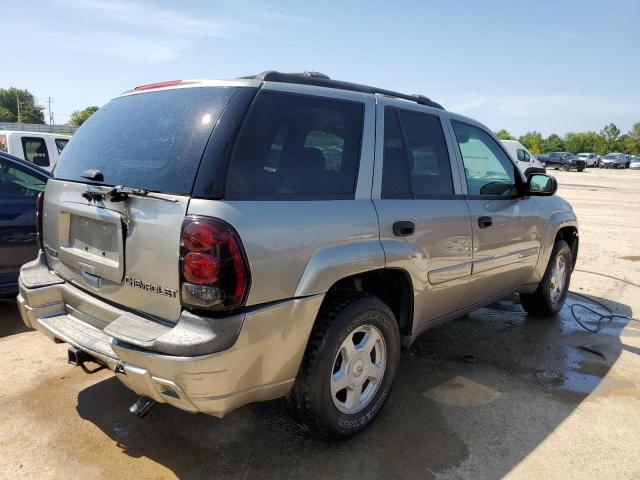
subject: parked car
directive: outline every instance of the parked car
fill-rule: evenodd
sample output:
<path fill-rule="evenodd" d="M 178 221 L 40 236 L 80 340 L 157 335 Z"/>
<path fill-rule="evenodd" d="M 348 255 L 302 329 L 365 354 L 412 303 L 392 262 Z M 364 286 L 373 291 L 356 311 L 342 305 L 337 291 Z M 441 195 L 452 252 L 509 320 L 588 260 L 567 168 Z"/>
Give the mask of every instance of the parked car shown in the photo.
<path fill-rule="evenodd" d="M 43 190 L 50 175 L 48 172 L 12 155 L 0 152 L 0 297 L 18 294 L 18 277 L 21 266 L 37 257 L 38 251 L 35 226 L 36 202 L 36 195 Z"/>
<path fill-rule="evenodd" d="M 70 139 L 69 135 L 22 131 L 14 131 L 0 130 L 0 150 L 30 162 L 35 165 L 47 170 L 51 172 L 60 155 Z"/>
<path fill-rule="evenodd" d="M 593 153 L 580 153 L 577 155 L 579 159 L 585 161 L 586 167 L 596 167 L 598 166 L 599 158 L 597 154 Z"/>
<path fill-rule="evenodd" d="M 629 168 L 632 169 L 640 169 L 640 157 L 635 156 L 630 160 L 630 164 Z"/>
<path fill-rule="evenodd" d="M 600 168 L 628 168 L 630 163 L 630 162 L 626 155 L 621 153 L 610 153 L 601 158 L 600 163 Z"/>
<path fill-rule="evenodd" d="M 571 205 L 556 195 L 556 179 L 539 173 L 525 179 L 492 131 L 477 121 L 448 111 L 427 98 L 333 80 L 320 74 L 265 73 L 230 81 L 174 81 L 138 87 L 114 99 L 92 116 L 70 142 L 45 190 L 42 216 L 42 250 L 37 259 L 22 268 L 18 301 L 24 323 L 70 345 L 69 361 L 80 366 L 89 360 L 108 366 L 125 385 L 142 396 L 131 408 L 142 414 L 155 402 L 164 402 L 189 411 L 221 416 L 247 403 L 285 396 L 295 416 L 317 435 L 341 439 L 363 430 L 378 414 L 389 396 L 399 363 L 401 346 L 408 347 L 425 330 L 518 291 L 524 308 L 535 317 L 554 316 L 563 306 L 578 250 L 578 224 Z"/>
<path fill-rule="evenodd" d="M 522 173 L 526 176 L 528 176 L 533 173 L 545 173 L 546 171 L 542 163 L 533 155 L 519 142 L 515 140 L 501 140 L 503 145 Z"/>
<path fill-rule="evenodd" d="M 567 171 L 571 169 L 575 169 L 579 172 L 583 171 L 586 167 L 586 162 L 569 152 L 551 152 L 546 155 L 538 155 L 537 158 L 544 163 L 546 168 L 562 169 Z"/>

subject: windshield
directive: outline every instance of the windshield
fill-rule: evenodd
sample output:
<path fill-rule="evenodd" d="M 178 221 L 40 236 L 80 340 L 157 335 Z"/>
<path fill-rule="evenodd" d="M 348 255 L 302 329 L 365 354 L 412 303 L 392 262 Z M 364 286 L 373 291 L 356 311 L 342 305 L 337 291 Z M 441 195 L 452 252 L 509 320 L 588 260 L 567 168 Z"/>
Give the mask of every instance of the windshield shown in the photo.
<path fill-rule="evenodd" d="M 610 154 L 611 155 L 606 155 L 602 158 L 609 159 L 616 159 L 617 157 L 616 155 Z"/>
<path fill-rule="evenodd" d="M 121 185 L 154 191 L 179 194 L 190 194 L 202 155 L 210 135 L 223 110 L 238 89 L 234 87 L 197 87 L 165 90 L 126 96 L 114 99 L 90 117 L 72 138 L 64 149 L 54 171 L 54 178 L 86 182 L 81 176 L 84 171 L 97 169 L 102 172 L 105 185 Z"/>

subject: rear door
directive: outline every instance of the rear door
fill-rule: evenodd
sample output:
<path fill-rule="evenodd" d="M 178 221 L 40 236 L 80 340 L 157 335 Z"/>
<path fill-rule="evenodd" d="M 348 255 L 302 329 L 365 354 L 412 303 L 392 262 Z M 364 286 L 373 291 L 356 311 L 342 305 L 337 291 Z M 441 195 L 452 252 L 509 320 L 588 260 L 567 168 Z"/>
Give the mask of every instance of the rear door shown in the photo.
<path fill-rule="evenodd" d="M 463 196 L 451 145 L 447 143 L 439 110 L 381 97 L 378 101 L 376 159 L 373 198 L 380 224 L 380 238 L 385 252 L 387 267 L 404 269 L 409 272 L 413 280 L 414 298 L 414 332 L 431 320 L 455 311 L 462 301 L 471 273 L 471 231 L 469 210 Z"/>
<path fill-rule="evenodd" d="M 177 320 L 181 310 L 179 288 L 180 234 L 196 175 L 208 141 L 225 108 L 238 92 L 238 88 L 197 87 L 169 89 L 127 95 L 113 100 L 91 117 L 75 135 L 55 168 L 55 180 L 50 181 L 45 194 L 43 222 L 44 246 L 50 266 L 63 278 L 83 289 L 112 302 L 171 321 Z M 110 193 L 115 185 L 145 190 L 139 195 L 118 196 Z"/>
<path fill-rule="evenodd" d="M 466 193 L 466 199 L 471 215 L 471 223 L 473 230 L 473 268 L 470 282 L 463 301 L 464 306 L 469 306 L 502 294 L 522 285 L 531 274 L 536 265 L 540 247 L 540 222 L 538 208 L 534 198 L 518 195 L 516 187 L 516 170 L 509 156 L 498 141 L 481 126 L 452 118 L 450 131 L 458 146 L 457 154 Z"/>

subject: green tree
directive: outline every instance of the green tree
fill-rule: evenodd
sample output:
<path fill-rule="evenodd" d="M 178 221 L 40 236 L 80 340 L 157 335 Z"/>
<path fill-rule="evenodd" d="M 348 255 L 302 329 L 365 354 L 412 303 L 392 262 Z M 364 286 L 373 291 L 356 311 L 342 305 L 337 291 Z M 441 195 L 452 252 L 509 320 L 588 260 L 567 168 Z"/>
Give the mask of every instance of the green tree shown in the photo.
<path fill-rule="evenodd" d="M 605 143 L 605 148 L 607 153 L 608 153 L 614 150 L 618 143 L 619 137 L 621 132 L 618 128 L 614 123 L 609 123 L 611 124 L 605 126 L 603 130 L 599 133 L 604 137 Z"/>
<path fill-rule="evenodd" d="M 0 122 L 15 122 L 16 120 L 16 116 L 8 109 L 4 107 L 0 107 Z"/>
<path fill-rule="evenodd" d="M 23 123 L 31 123 L 44 124 L 44 107 L 37 104 L 34 96 L 29 91 L 11 87 L 7 89 L 0 89 L 0 118 L 9 118 L 3 121 L 19 121 Z M 18 116 L 18 102 L 20 111 Z"/>
<path fill-rule="evenodd" d="M 542 153 L 543 138 L 540 132 L 534 131 L 532 132 L 527 132 L 526 134 L 519 137 L 518 141 L 524 146 L 533 154 L 537 154 Z"/>
<path fill-rule="evenodd" d="M 597 150 L 604 150 L 604 138 L 594 132 L 582 132 L 578 133 L 569 133 L 565 135 L 564 140 L 566 150 L 574 153 L 587 152 L 601 153 Z"/>
<path fill-rule="evenodd" d="M 70 117 L 70 123 L 76 126 L 80 126 L 94 113 L 100 108 L 96 106 L 90 106 L 80 111 L 77 110 L 72 113 Z"/>
<path fill-rule="evenodd" d="M 556 151 L 565 151 L 565 146 L 563 140 L 556 134 L 552 134 L 544 140 L 543 143 L 543 149 L 545 152 Z"/>
<path fill-rule="evenodd" d="M 502 129 L 497 132 L 496 131 L 496 135 L 499 139 L 504 140 L 515 140 L 515 136 L 514 138 L 509 132 L 504 129 Z"/>
<path fill-rule="evenodd" d="M 640 122 L 638 122 L 633 125 L 631 129 L 628 133 L 627 145 L 628 151 L 626 152 L 636 155 L 640 155 Z"/>

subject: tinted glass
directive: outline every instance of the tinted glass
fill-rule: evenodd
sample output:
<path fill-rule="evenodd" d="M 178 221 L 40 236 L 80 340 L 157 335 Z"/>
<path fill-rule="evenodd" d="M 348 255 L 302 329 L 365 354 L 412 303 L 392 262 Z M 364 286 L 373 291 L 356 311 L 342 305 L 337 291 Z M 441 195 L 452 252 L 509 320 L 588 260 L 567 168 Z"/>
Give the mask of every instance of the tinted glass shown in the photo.
<path fill-rule="evenodd" d="M 191 193 L 194 180 L 207 141 L 220 115 L 238 88 L 197 87 L 175 89 L 131 95 L 114 99 L 91 116 L 75 134 L 64 150 L 54 170 L 55 177 L 86 182 L 80 175 L 87 169 L 98 169 L 103 173 L 105 185 L 121 185 L 168 193 L 185 194 Z"/>
<path fill-rule="evenodd" d="M 364 104 L 317 97 L 269 92 L 262 92 L 256 99 L 238 138 L 228 171 L 225 194 L 229 198 L 261 198 L 283 199 L 295 197 L 348 198 L 354 195 L 362 132 Z"/>
<path fill-rule="evenodd" d="M 63 149 L 64 149 L 68 142 L 68 139 L 55 139 L 55 143 L 58 151 L 58 153 L 62 153 Z"/>
<path fill-rule="evenodd" d="M 445 139 L 438 116 L 411 111 L 385 108 L 385 146 L 383 164 L 382 194 L 384 198 L 407 198 L 446 195 L 454 194 L 450 162 Z"/>
<path fill-rule="evenodd" d="M 39 192 L 43 191 L 46 185 L 46 180 L 38 177 L 25 170 L 16 168 L 9 164 L 0 161 L 0 198 L 23 197 L 35 197 Z"/>
<path fill-rule="evenodd" d="M 483 130 L 474 126 L 456 121 L 452 121 L 463 160 L 469 195 L 487 195 L 512 196 L 517 193 L 515 186 L 515 172 L 513 163 L 495 140 Z"/>
<path fill-rule="evenodd" d="M 45 141 L 44 139 L 35 137 L 24 137 L 21 139 L 23 148 L 24 158 L 38 166 L 49 166 L 50 164 L 48 152 Z"/>

